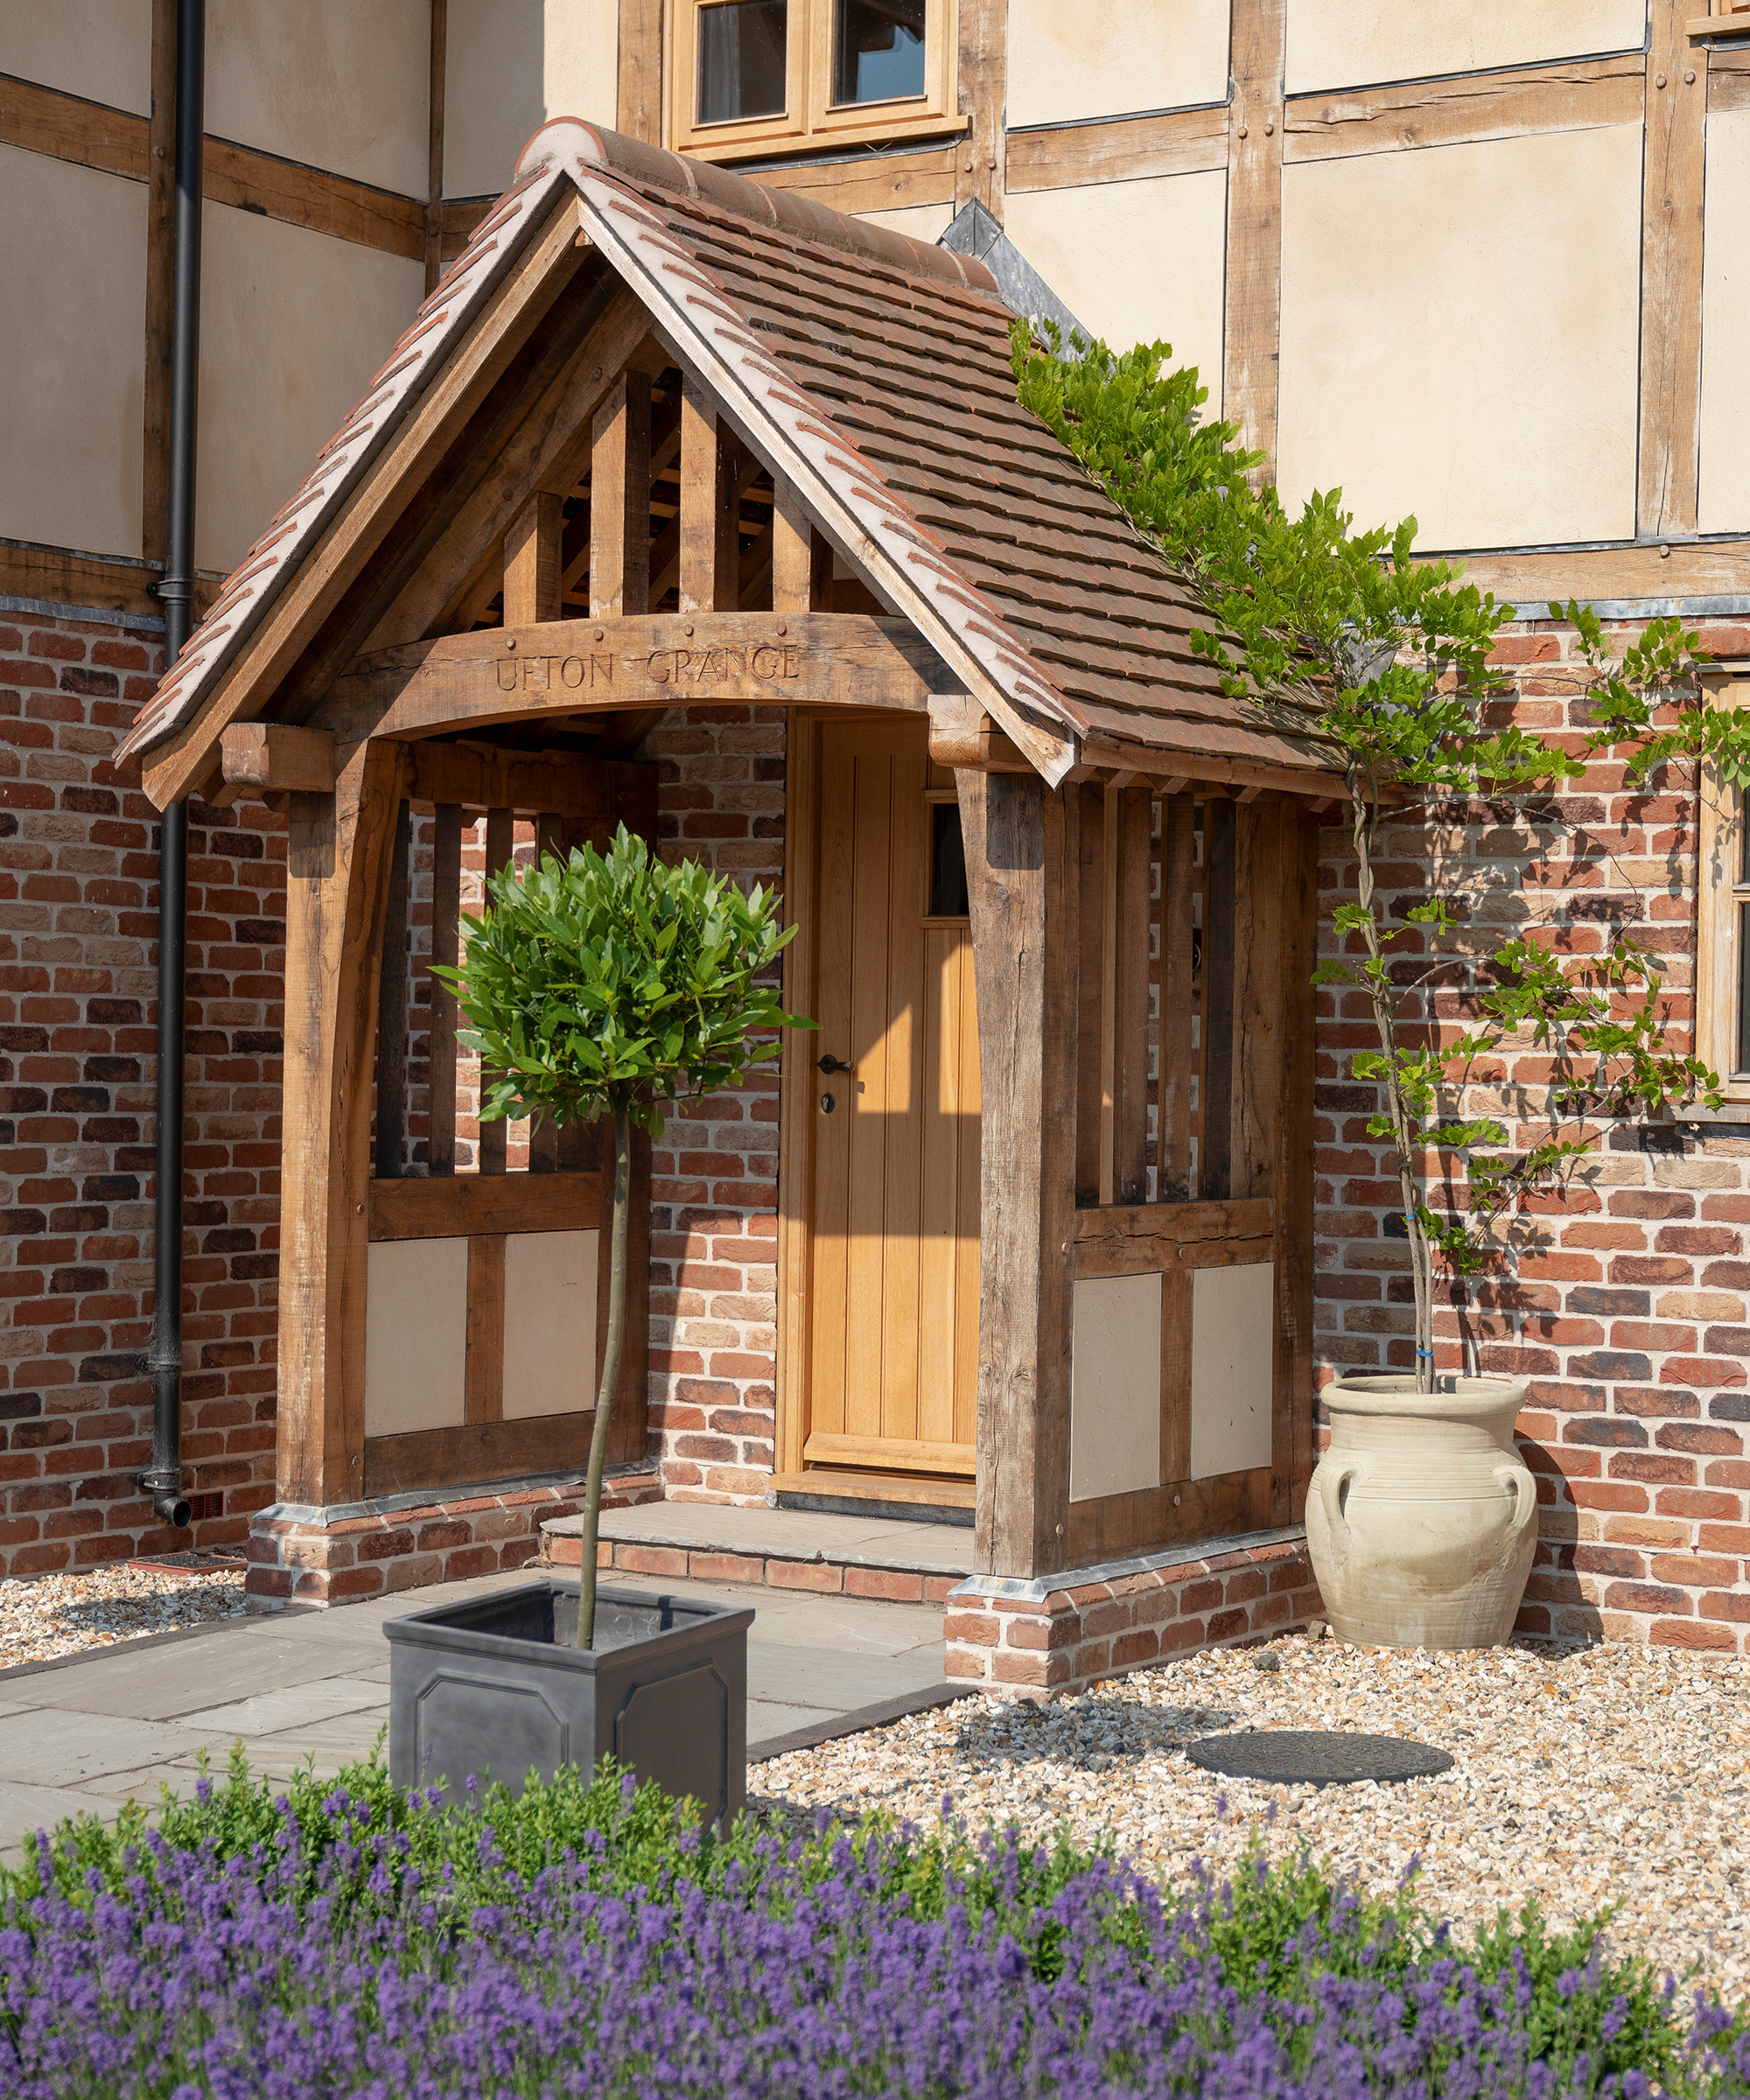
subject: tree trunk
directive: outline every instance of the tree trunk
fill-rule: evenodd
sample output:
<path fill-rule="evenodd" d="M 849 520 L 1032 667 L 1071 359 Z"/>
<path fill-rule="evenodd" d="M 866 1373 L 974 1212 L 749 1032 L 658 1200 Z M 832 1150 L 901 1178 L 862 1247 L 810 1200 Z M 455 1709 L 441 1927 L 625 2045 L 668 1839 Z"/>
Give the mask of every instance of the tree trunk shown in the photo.
<path fill-rule="evenodd" d="M 1415 1377 L 1417 1392 L 1432 1394 L 1435 1390 L 1432 1324 L 1433 1296 L 1432 1250 L 1421 1219 L 1414 1179 L 1419 1160 L 1420 1132 L 1415 1126 L 1396 1068 L 1397 995 L 1383 974 L 1373 976 L 1367 986 L 1386 1068 L 1382 1078 L 1387 1115 L 1391 1124 L 1402 1206 L 1410 1254 L 1415 1310 Z M 1353 835 L 1358 862 L 1358 901 L 1368 915 L 1363 929 L 1370 965 L 1382 973 L 1384 958 L 1375 909 L 1375 879 L 1371 859 L 1376 810 L 1352 785 Z"/>
<path fill-rule="evenodd" d="M 579 1600 L 575 1644 L 581 1650 L 592 1648 L 596 1603 L 598 1522 L 603 1479 L 611 1425 L 612 1399 L 617 1383 L 624 1333 L 629 1206 L 630 1133 L 628 1111 L 621 1105 L 612 1113 L 615 1162 L 612 1215 L 608 1326 L 592 1429 L 584 1514 Z"/>

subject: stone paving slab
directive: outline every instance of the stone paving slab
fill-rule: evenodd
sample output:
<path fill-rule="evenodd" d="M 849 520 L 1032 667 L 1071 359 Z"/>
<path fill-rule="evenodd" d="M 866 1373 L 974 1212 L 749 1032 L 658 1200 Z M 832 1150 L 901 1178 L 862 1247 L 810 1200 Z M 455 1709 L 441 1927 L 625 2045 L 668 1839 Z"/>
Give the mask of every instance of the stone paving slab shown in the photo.
<path fill-rule="evenodd" d="M 309 1760 L 320 1775 L 368 1755 L 388 1719 L 389 1662 L 382 1624 L 389 1618 L 526 1583 L 527 1572 L 427 1588 L 332 1609 L 225 1620 L 191 1637 L 89 1651 L 55 1666 L 0 1680 L 0 1858 L 16 1860 L 38 1828 L 83 1810 L 108 1815 L 129 1797 L 155 1807 L 162 1783 L 185 1796 L 193 1788 L 202 1747 L 220 1770 L 240 1738 L 253 1769 L 283 1781 Z M 941 1607 L 667 1580 L 616 1572 L 613 1585 L 756 1609 L 748 1644 L 750 1744 L 830 1726 L 851 1712 L 942 1685 L 943 1667 Z"/>
<path fill-rule="evenodd" d="M 203 1746 L 222 1755 L 230 1740 L 181 1724 L 108 1715 L 98 1726 L 88 1713 L 45 1706 L 0 1719 L 0 1778 L 44 1787 L 70 1787 L 100 1775 L 187 1757 Z"/>

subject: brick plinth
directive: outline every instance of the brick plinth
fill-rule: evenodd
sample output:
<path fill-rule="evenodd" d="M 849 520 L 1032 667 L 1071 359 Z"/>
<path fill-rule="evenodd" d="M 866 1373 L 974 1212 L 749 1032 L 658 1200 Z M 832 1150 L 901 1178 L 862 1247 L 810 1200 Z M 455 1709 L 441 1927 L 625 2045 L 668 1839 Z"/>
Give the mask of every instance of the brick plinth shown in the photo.
<path fill-rule="evenodd" d="M 1233 1645 L 1304 1625 L 1324 1610 L 1302 1536 L 1237 1547 L 1202 1558 L 1155 1555 L 1138 1572 L 1086 1570 L 1051 1578 L 1061 1587 L 977 1577 L 950 1592 L 945 1626 L 945 1674 L 950 1680 L 1008 1686 L 1044 1695 L 1068 1691 L 1199 1648 Z"/>
<path fill-rule="evenodd" d="M 357 1504 L 327 1512 L 278 1504 L 262 1512 L 250 1529 L 246 1595 L 256 1608 L 273 1609 L 289 1603 L 329 1606 L 443 1581 L 468 1579 L 523 1567 L 539 1556 L 542 1521 L 578 1513 L 585 1490 L 580 1480 L 472 1494 L 392 1508 Z M 603 1508 L 626 1508 L 661 1499 L 661 1483 L 654 1470 L 619 1475 L 604 1485 Z"/>

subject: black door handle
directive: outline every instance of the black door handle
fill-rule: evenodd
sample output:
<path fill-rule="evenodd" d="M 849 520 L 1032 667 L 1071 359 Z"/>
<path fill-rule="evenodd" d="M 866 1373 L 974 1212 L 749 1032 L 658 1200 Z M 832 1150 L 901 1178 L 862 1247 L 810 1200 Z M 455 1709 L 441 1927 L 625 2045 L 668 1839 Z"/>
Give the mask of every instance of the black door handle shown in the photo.
<path fill-rule="evenodd" d="M 829 1075 L 842 1071 L 847 1072 L 852 1069 L 850 1065 L 829 1053 L 817 1060 L 817 1069 Z"/>

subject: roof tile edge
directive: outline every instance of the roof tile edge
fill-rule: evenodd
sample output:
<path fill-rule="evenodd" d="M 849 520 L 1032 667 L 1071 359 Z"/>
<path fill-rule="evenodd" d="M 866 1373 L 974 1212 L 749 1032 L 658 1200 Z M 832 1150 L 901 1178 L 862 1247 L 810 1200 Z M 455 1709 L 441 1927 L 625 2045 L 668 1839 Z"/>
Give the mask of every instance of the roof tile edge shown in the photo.
<path fill-rule="evenodd" d="M 581 160 L 626 178 L 701 201 L 764 226 L 895 268 L 905 274 L 956 285 L 1001 303 L 1001 295 L 994 275 L 981 261 L 833 210 L 800 193 L 759 184 L 709 162 L 695 161 L 576 117 L 555 117 L 533 134 L 517 163 L 518 179 L 554 161 Z"/>

